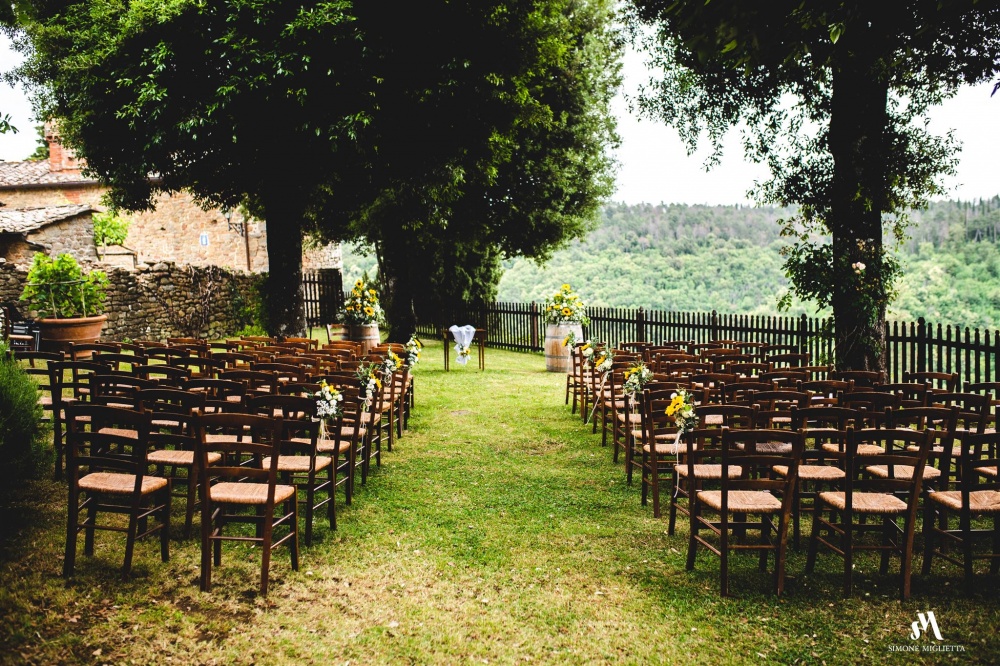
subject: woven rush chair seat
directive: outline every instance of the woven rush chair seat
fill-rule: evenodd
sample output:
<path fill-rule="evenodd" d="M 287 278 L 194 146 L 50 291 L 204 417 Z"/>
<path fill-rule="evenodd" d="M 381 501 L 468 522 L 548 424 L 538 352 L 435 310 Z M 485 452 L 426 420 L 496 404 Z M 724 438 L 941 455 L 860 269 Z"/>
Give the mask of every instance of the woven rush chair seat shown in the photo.
<path fill-rule="evenodd" d="M 722 476 L 722 464 L 698 463 L 692 465 L 682 464 L 676 465 L 677 475 L 682 478 L 687 478 L 693 467 L 693 474 L 695 479 L 704 480 L 720 480 Z M 729 478 L 734 479 L 739 479 L 742 475 L 742 468 L 739 466 L 729 466 Z"/>
<path fill-rule="evenodd" d="M 80 477 L 78 484 L 80 489 L 91 492 L 128 495 L 134 492 L 136 481 L 136 475 L 104 472 L 96 472 Z M 167 486 L 167 479 L 159 477 L 143 476 L 140 493 L 144 495 L 159 491 Z"/>
<path fill-rule="evenodd" d="M 992 467 L 988 466 L 986 467 L 976 467 L 975 471 L 980 473 L 986 476 L 994 477 L 998 477 L 998 467 Z"/>
<path fill-rule="evenodd" d="M 867 456 L 878 455 L 884 453 L 884 449 L 876 445 L 866 444 L 858 444 L 857 456 Z M 821 446 L 823 451 L 830 453 L 838 454 L 843 453 L 836 443 L 826 443 Z"/>
<path fill-rule="evenodd" d="M 326 454 L 329 453 L 334 453 L 339 454 L 349 452 L 352 446 L 352 442 L 350 438 L 346 438 L 344 439 L 335 439 L 319 440 L 317 443 L 317 452 Z"/>
<path fill-rule="evenodd" d="M 675 456 L 679 453 L 683 453 L 685 449 L 681 446 L 678 446 L 673 443 L 673 438 L 671 438 L 668 443 L 663 443 L 657 442 L 653 444 L 657 455 L 666 456 Z M 642 447 L 643 452 L 647 454 L 651 452 L 651 444 L 644 444 Z"/>
<path fill-rule="evenodd" d="M 881 493 L 854 492 L 853 497 L 853 507 L 855 511 L 863 513 L 886 514 L 904 514 L 907 510 L 907 503 L 894 496 Z M 835 509 L 842 511 L 846 508 L 846 500 L 845 493 L 840 491 L 830 491 L 818 493 L 821 499 Z"/>
<path fill-rule="evenodd" d="M 969 492 L 970 508 L 973 513 L 986 514 L 1000 514 L 1000 491 L 987 490 Z M 934 501 L 938 502 L 950 509 L 957 512 L 962 511 L 962 491 L 937 491 L 930 494 Z"/>
<path fill-rule="evenodd" d="M 195 455 L 194 451 L 174 450 L 165 449 L 152 451 L 147 455 L 147 459 L 151 464 L 155 464 L 171 466 L 192 466 L 195 461 Z M 217 463 L 222 459 L 220 454 L 211 451 L 208 455 L 208 461 L 211 466 Z"/>
<path fill-rule="evenodd" d="M 704 426 L 719 426 L 723 425 L 725 417 L 721 414 L 710 414 L 705 417 L 704 422 Z"/>
<path fill-rule="evenodd" d="M 97 431 L 101 434 L 118 436 L 119 437 L 138 438 L 138 433 L 136 430 L 124 428 L 106 427 L 102 427 Z M 81 422 L 89 422 L 89 417 L 78 417 L 77 420 Z"/>
<path fill-rule="evenodd" d="M 212 502 L 259 505 L 267 504 L 268 484 L 220 482 L 209 487 L 209 496 Z M 275 485 L 275 491 L 274 500 L 276 504 L 287 501 L 295 495 L 295 487 L 287 485 Z"/>
<path fill-rule="evenodd" d="M 642 416 L 640 413 L 632 412 L 628 414 L 627 422 L 630 426 L 634 426 L 640 424 L 642 420 Z M 622 412 L 617 413 L 617 419 L 619 423 L 626 423 L 626 415 Z"/>
<path fill-rule="evenodd" d="M 45 395 L 41 395 L 38 399 L 38 404 L 42 405 L 45 408 L 50 408 L 52 405 L 52 400 L 51 396 Z"/>
<path fill-rule="evenodd" d="M 761 442 L 756 444 L 756 451 L 760 453 L 769 454 L 775 454 L 786 455 L 791 453 L 793 449 L 791 444 L 777 442 Z M 737 447 L 740 450 L 744 450 L 744 445 L 738 442 Z"/>
<path fill-rule="evenodd" d="M 205 434 L 205 443 L 231 443 L 239 441 L 239 436 L 230 434 Z"/>
<path fill-rule="evenodd" d="M 774 513 L 782 511 L 782 501 L 767 491 L 749 491 L 729 490 L 728 495 L 728 510 L 732 512 L 749 513 L 753 514 L 760 513 Z M 722 492 L 716 490 L 698 491 L 698 500 L 716 511 L 722 511 Z"/>
<path fill-rule="evenodd" d="M 845 473 L 841 468 L 828 465 L 800 465 L 798 469 L 798 475 L 800 480 L 813 481 L 835 481 L 845 478 Z M 787 474 L 788 470 L 787 466 L 778 465 L 773 467 L 774 472 L 783 476 Z"/>
<path fill-rule="evenodd" d="M 892 478 L 899 479 L 911 479 L 914 473 L 914 467 L 906 465 L 894 465 Z M 871 475 L 880 478 L 889 478 L 888 466 L 884 465 L 872 465 L 865 468 Z M 922 478 L 925 480 L 934 480 L 940 478 L 942 474 L 941 470 L 930 466 L 925 466 L 923 472 Z"/>
<path fill-rule="evenodd" d="M 278 461 L 278 471 L 297 472 L 305 473 L 309 471 L 311 458 L 310 456 L 296 455 L 280 455 Z M 325 456 L 317 456 L 315 459 L 315 470 L 327 469 L 332 463 L 332 459 Z M 265 457 L 262 463 L 266 468 L 270 463 L 270 457 Z"/>

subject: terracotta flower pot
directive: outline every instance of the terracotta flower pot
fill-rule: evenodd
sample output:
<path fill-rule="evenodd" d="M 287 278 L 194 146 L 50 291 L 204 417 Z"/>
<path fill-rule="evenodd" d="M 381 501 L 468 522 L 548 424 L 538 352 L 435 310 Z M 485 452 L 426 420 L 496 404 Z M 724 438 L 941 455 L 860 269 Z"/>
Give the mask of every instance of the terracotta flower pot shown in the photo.
<path fill-rule="evenodd" d="M 70 343 L 80 344 L 93 343 L 99 339 L 103 326 L 108 316 L 103 314 L 89 317 L 71 318 L 44 318 L 36 320 L 40 327 L 41 345 L 43 351 L 69 352 Z"/>

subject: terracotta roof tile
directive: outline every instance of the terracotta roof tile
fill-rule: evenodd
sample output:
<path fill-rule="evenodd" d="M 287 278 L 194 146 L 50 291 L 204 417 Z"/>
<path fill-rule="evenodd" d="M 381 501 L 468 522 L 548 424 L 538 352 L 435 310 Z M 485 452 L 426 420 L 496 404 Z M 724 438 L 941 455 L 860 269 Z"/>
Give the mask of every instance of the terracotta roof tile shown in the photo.
<path fill-rule="evenodd" d="M 51 171 L 48 161 L 44 160 L 37 161 L 0 162 L 0 188 L 15 188 L 28 185 L 43 185 L 47 184 L 56 185 L 68 183 L 89 183 L 98 184 L 95 179 L 81 175 L 80 170 Z"/>
<path fill-rule="evenodd" d="M 8 210 L 0 207 L 0 233 L 27 233 L 66 219 L 95 210 L 89 206 L 84 204 L 71 204 L 65 205 L 37 208 Z"/>

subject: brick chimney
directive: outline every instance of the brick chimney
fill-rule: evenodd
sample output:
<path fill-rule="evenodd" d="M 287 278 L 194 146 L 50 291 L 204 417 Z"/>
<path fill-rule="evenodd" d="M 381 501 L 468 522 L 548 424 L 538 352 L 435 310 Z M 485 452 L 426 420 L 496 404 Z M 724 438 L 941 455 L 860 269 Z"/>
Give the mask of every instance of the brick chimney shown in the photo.
<path fill-rule="evenodd" d="M 46 122 L 44 127 L 45 139 L 49 147 L 49 167 L 51 172 L 72 171 L 80 172 L 82 160 L 78 160 L 74 152 L 70 148 L 62 146 L 58 122 L 51 120 Z"/>

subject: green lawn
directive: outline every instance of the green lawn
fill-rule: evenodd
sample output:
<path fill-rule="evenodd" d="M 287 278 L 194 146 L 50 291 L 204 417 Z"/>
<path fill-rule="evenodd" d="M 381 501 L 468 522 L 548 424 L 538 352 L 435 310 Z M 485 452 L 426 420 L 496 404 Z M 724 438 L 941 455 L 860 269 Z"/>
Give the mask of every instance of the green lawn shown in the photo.
<path fill-rule="evenodd" d="M 718 597 L 719 560 L 702 551 L 694 572 L 685 571 L 686 525 L 668 538 L 665 524 L 640 505 L 638 485 L 626 486 L 623 469 L 562 403 L 564 377 L 544 372 L 543 356 L 488 350 L 485 374 L 471 366 L 443 373 L 440 343 L 430 344 L 416 373 L 417 407 L 410 429 L 348 508 L 339 505 L 339 530 L 332 534 L 321 519 L 313 546 L 303 550 L 301 571 L 292 572 L 284 549 L 275 552 L 270 595 L 262 600 L 256 593 L 260 551 L 227 545 L 210 594 L 198 591 L 198 540 L 182 540 L 176 528 L 168 565 L 160 563 L 155 540 L 139 544 L 132 581 L 118 580 L 123 536 L 99 532 L 95 558 L 79 556 L 76 576 L 68 584 L 60 578 L 65 526 L 65 493 L 57 483 L 35 482 L 16 503 L 2 507 L 3 533 L 0 549 L 0 661 L 16 663 L 352 664 L 385 663 L 890 663 L 1000 663 L 1000 598 L 997 579 L 982 575 L 974 597 L 962 592 L 958 569 L 938 567 L 932 577 L 915 576 L 912 601 L 896 601 L 897 578 L 877 576 L 874 559 L 860 558 L 854 598 L 842 599 L 835 555 L 822 556 L 816 575 L 803 576 L 805 553 L 791 554 L 786 595 L 779 601 L 769 593 L 769 578 L 758 574 L 754 556 L 738 557 L 732 567 L 732 600 Z M 934 611 L 946 644 L 965 646 L 964 654 L 889 653 L 889 645 L 925 645 L 909 639 L 910 625 L 921 611 Z M 182 503 L 175 502 L 175 528 L 182 524 Z"/>

